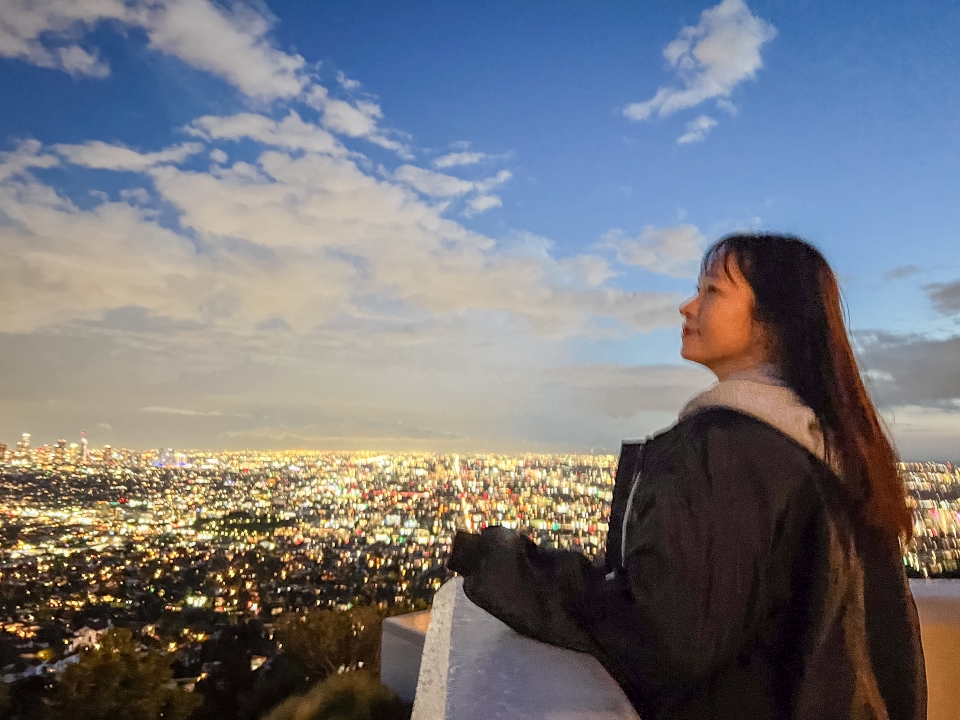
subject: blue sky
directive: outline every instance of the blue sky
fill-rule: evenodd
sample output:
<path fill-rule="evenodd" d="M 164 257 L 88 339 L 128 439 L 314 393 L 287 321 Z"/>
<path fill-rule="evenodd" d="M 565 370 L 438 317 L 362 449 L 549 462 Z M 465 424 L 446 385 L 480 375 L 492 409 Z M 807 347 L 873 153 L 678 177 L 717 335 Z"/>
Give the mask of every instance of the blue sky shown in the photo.
<path fill-rule="evenodd" d="M 40 443 L 88 431 L 95 444 L 198 447 L 341 447 L 479 450 L 613 450 L 623 437 L 643 436 L 671 422 L 683 400 L 711 378 L 678 360 L 678 302 L 693 289 L 697 258 L 710 240 L 736 228 L 798 232 L 822 247 L 841 277 L 864 369 L 904 456 L 955 459 L 960 429 L 960 201 L 960 50 L 960 6 L 949 2 L 550 3 L 212 2 L 208 0 L 17 2 L 0 6 L 0 246 L 7 260 L 0 285 L 0 442 L 30 431 Z"/>

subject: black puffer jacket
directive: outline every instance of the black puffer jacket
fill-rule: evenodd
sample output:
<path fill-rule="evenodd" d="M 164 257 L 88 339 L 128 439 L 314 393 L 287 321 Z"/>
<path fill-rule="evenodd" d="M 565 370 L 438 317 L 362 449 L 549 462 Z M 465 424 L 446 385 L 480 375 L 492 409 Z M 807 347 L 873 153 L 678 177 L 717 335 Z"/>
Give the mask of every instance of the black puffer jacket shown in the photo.
<path fill-rule="evenodd" d="M 478 534 L 458 533 L 448 567 L 465 576 L 464 589 L 470 599 L 526 636 L 594 655 L 616 679 L 643 718 L 755 718 L 920 720 L 926 717 L 926 685 L 917 614 L 898 550 L 886 546 L 852 520 L 838 479 L 823 461 L 770 425 L 732 409 L 710 409 L 688 418 L 647 442 L 623 445 L 616 476 L 604 566 L 593 565 L 580 553 L 540 548 L 528 538 L 498 526 Z"/>

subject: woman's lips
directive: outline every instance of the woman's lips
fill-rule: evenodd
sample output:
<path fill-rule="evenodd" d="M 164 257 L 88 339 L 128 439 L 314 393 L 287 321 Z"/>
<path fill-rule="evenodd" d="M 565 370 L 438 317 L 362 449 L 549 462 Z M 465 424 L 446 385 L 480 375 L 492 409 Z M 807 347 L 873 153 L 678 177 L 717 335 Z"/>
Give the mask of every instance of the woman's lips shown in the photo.
<path fill-rule="evenodd" d="M 682 328 L 682 336 L 685 337 L 694 334 L 694 330 L 684 325 Z"/>

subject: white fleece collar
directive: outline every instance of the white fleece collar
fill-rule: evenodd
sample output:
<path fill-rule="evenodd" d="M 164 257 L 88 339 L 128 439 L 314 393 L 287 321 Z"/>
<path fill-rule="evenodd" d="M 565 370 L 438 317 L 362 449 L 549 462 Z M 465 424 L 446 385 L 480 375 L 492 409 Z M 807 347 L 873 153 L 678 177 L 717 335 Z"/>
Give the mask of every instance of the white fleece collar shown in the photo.
<path fill-rule="evenodd" d="M 770 365 L 763 365 L 753 370 L 733 374 L 690 398 L 679 413 L 679 419 L 682 420 L 708 408 L 726 407 L 750 415 L 772 426 L 793 439 L 821 459 L 825 459 L 823 434 L 813 412 L 780 378 L 775 368 Z"/>

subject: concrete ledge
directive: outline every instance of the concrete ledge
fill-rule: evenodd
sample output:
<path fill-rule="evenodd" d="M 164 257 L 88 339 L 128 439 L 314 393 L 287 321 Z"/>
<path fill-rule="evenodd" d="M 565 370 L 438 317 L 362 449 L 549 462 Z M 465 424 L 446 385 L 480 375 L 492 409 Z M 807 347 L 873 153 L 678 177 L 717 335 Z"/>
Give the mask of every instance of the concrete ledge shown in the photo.
<path fill-rule="evenodd" d="M 385 619 L 382 626 L 381 655 L 381 681 L 396 692 L 403 701 L 412 703 L 415 696 L 426 635 L 430 624 L 431 611 L 425 611 L 397 616 Z"/>
<path fill-rule="evenodd" d="M 921 624 L 921 634 L 925 660 L 928 689 L 928 720 L 960 720 L 960 705 L 956 698 L 956 689 L 960 681 L 960 597 L 960 580 L 911 580 L 910 585 L 917 606 Z"/>
<path fill-rule="evenodd" d="M 593 657 L 544 644 L 522 636 L 472 603 L 462 591 L 462 578 L 455 578 L 444 585 L 435 596 L 430 624 L 425 641 L 412 720 L 639 720 L 620 688 Z"/>

